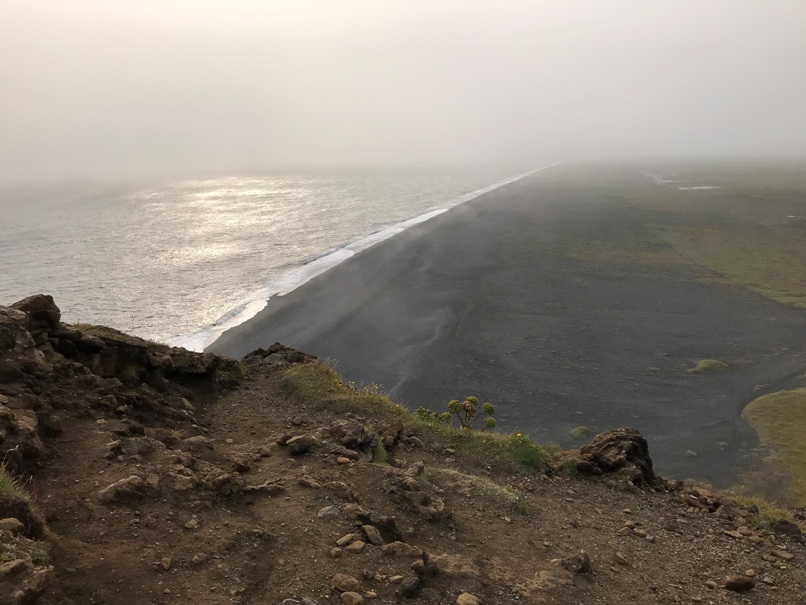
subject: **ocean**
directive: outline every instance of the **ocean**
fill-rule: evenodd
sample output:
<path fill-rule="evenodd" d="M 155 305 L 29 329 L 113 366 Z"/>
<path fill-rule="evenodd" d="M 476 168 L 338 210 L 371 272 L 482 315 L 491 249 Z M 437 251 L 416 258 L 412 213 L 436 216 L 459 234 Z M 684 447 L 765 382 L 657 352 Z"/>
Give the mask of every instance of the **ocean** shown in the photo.
<path fill-rule="evenodd" d="M 51 294 L 63 312 L 63 322 L 105 324 L 141 337 L 201 351 L 224 331 L 256 315 L 272 296 L 280 296 L 357 253 L 417 223 L 525 175 L 523 171 L 502 169 L 468 170 L 404 170 L 304 173 L 144 183 L 94 183 L 84 182 L 0 188 L 0 304 L 9 304 L 35 293 Z"/>

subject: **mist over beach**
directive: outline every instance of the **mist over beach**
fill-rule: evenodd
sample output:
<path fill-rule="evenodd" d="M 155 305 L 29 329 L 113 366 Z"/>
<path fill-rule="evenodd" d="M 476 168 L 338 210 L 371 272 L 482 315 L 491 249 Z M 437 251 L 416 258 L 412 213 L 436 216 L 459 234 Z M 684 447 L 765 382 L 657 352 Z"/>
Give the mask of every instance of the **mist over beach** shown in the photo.
<path fill-rule="evenodd" d="M 279 168 L 491 165 L 540 166 L 559 159 L 594 157 L 746 157 L 803 156 L 806 133 L 806 81 L 803 77 L 805 7 L 799 1 L 743 2 L 713 1 L 524 2 L 440 1 L 427 3 L 303 1 L 234 4 L 212 1 L 42 3 L 2 0 L 0 71 L 4 92 L 0 101 L 0 179 L 19 183 L 46 177 L 102 179 L 122 175 L 217 176 L 260 172 Z"/>

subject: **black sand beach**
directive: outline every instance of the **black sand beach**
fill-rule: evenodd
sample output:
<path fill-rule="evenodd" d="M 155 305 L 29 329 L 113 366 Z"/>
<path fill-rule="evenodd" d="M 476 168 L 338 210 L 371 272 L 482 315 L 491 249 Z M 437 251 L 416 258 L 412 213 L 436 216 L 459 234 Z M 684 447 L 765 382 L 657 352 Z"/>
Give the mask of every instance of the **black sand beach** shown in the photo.
<path fill-rule="evenodd" d="M 647 435 L 658 472 L 670 478 L 696 477 L 726 486 L 751 465 L 758 438 L 738 417 L 743 406 L 758 395 L 785 387 L 804 366 L 803 338 L 806 312 L 781 305 L 741 287 L 704 279 L 701 270 L 681 262 L 649 262 L 655 253 L 674 258 L 668 251 L 643 248 L 627 256 L 595 253 L 602 242 L 630 242 L 658 210 L 624 204 L 614 192 L 655 186 L 641 167 L 563 166 L 541 172 L 482 196 L 365 251 L 287 295 L 274 298 L 256 318 L 225 333 L 209 350 L 237 357 L 277 341 L 324 358 L 333 358 L 343 377 L 361 384 L 379 383 L 411 408 L 442 409 L 448 400 L 473 394 L 496 405 L 500 430 L 525 432 L 540 442 L 579 445 L 568 433 L 581 424 L 597 431 L 632 425 Z M 730 366 L 723 371 L 694 374 L 685 371 L 703 358 L 718 358 Z"/>

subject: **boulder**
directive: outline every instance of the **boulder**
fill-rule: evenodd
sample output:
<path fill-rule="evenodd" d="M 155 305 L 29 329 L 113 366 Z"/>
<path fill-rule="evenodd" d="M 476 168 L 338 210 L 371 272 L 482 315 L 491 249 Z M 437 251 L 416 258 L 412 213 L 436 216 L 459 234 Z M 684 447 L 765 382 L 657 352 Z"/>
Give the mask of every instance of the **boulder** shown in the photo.
<path fill-rule="evenodd" d="M 31 334 L 27 331 L 28 317 L 24 312 L 10 307 L 0 306 L 0 351 L 9 351 L 22 352 L 35 346 Z"/>
<path fill-rule="evenodd" d="M 28 317 L 28 330 L 32 336 L 36 336 L 45 332 L 50 332 L 58 329 L 61 316 L 60 310 L 55 303 L 51 295 L 37 294 L 26 298 L 18 302 L 11 305 L 12 308 L 24 312 Z"/>
<path fill-rule="evenodd" d="M 596 435 L 590 443 L 579 450 L 579 456 L 577 462 L 577 468 L 580 472 L 599 475 L 609 473 L 616 473 L 624 475 L 633 485 L 651 484 L 656 481 L 647 441 L 637 430 L 629 428 L 621 428 Z"/>

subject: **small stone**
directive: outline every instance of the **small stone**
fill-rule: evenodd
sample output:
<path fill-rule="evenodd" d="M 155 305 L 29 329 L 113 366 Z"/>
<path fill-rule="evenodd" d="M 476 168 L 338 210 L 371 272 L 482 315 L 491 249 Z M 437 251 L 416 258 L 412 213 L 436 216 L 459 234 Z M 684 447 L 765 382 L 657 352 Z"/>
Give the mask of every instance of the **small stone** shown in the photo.
<path fill-rule="evenodd" d="M 344 465 L 345 465 L 350 463 L 350 459 L 344 456 L 339 456 L 336 460 L 337 464 Z"/>
<path fill-rule="evenodd" d="M 389 582 L 393 584 L 397 584 L 399 583 L 403 580 L 404 576 L 400 575 L 396 575 L 394 576 L 390 576 L 389 578 Z"/>
<path fill-rule="evenodd" d="M 750 591 L 755 585 L 755 579 L 753 578 L 742 575 L 743 576 L 734 575 L 736 576 L 727 576 L 724 580 L 723 587 L 728 590 L 738 592 Z"/>
<path fill-rule="evenodd" d="M 459 595 L 456 600 L 456 605 L 480 605 L 481 601 L 478 597 L 470 593 L 465 592 Z"/>
<path fill-rule="evenodd" d="M 198 527 L 198 521 L 195 519 L 191 519 L 183 525 L 185 528 L 190 530 L 195 529 Z"/>
<path fill-rule="evenodd" d="M 625 514 L 632 514 L 632 510 L 630 508 L 626 508 L 621 511 Z"/>
<path fill-rule="evenodd" d="M 727 530 L 723 530 L 723 534 L 735 539 L 742 539 L 744 536 L 740 532 L 736 531 Z"/>
<path fill-rule="evenodd" d="M 566 569 L 574 573 L 583 574 L 589 573 L 591 570 L 591 563 L 589 555 L 586 551 L 582 550 L 578 555 L 571 556 L 566 558 L 561 561 L 561 565 Z"/>
<path fill-rule="evenodd" d="M 637 528 L 632 529 L 633 534 L 639 537 L 647 537 L 647 533 L 644 529 L 635 527 Z"/>
<path fill-rule="evenodd" d="M 767 585 L 771 586 L 775 584 L 774 580 L 771 576 L 767 575 L 765 575 L 765 576 L 761 578 L 761 582 Z"/>
<path fill-rule="evenodd" d="M 309 450 L 318 443 L 313 437 L 305 435 L 290 438 L 285 444 L 288 448 L 290 454 L 294 456 L 302 455 L 309 451 Z"/>
<path fill-rule="evenodd" d="M 402 596 L 406 598 L 416 598 L 421 593 L 421 583 L 419 578 L 415 576 L 412 576 L 401 579 L 400 586 Z"/>
<path fill-rule="evenodd" d="M 751 569 L 747 569 L 746 571 L 745 569 L 744 575 L 751 578 L 756 576 L 756 574 L 755 570 Z"/>
<path fill-rule="evenodd" d="M 165 588 L 162 593 L 168 595 L 171 594 L 171 590 L 169 588 Z"/>
<path fill-rule="evenodd" d="M 341 556 L 343 552 L 341 548 L 335 547 L 329 551 L 329 553 L 331 558 L 337 558 Z"/>
<path fill-rule="evenodd" d="M 362 593 L 362 596 L 366 599 L 376 599 L 378 595 L 375 591 L 366 591 Z"/>
<path fill-rule="evenodd" d="M 358 541 L 353 542 L 344 548 L 345 551 L 353 554 L 357 554 L 363 551 L 366 546 L 366 543 L 360 540 L 356 540 Z"/>
<path fill-rule="evenodd" d="M 710 590 L 716 590 L 718 587 L 718 583 L 712 580 L 709 580 L 705 582 L 705 587 Z"/>
<path fill-rule="evenodd" d="M 372 544 L 378 546 L 383 545 L 384 541 L 381 535 L 379 530 L 375 527 L 371 525 L 362 525 L 362 530 L 368 541 Z"/>
<path fill-rule="evenodd" d="M 359 593 L 351 591 L 347 591 L 342 593 L 340 597 L 340 602 L 344 605 L 361 605 L 364 601 L 363 597 Z"/>
<path fill-rule="evenodd" d="M 163 557 L 160 561 L 160 565 L 162 569 L 167 571 L 171 568 L 172 564 L 172 559 L 169 557 Z"/>
<path fill-rule="evenodd" d="M 354 592 L 360 590 L 360 583 L 356 578 L 343 574 L 336 574 L 331 578 L 330 583 L 331 587 L 343 592 Z"/>
<path fill-rule="evenodd" d="M 626 566 L 628 565 L 628 562 L 626 558 L 622 553 L 618 552 L 616 552 L 614 558 L 615 560 L 619 565 Z"/>
<path fill-rule="evenodd" d="M 337 546 L 342 547 L 347 545 L 355 541 L 360 539 L 360 535 L 356 533 L 350 533 L 343 536 L 336 541 Z"/>
<path fill-rule="evenodd" d="M 335 505 L 331 505 L 323 508 L 319 510 L 317 514 L 317 518 L 322 519 L 330 519 L 339 517 L 341 514 L 339 507 Z"/>
<path fill-rule="evenodd" d="M 780 550 L 777 550 L 772 553 L 773 554 L 780 559 L 788 561 L 793 559 L 794 555 L 792 553 Z"/>

